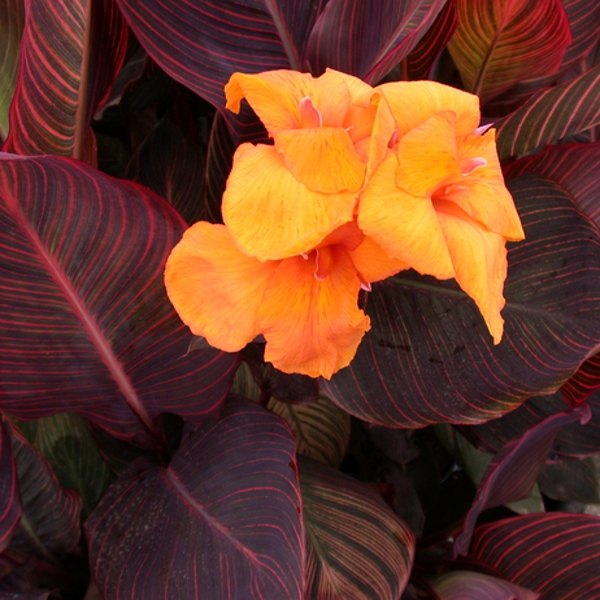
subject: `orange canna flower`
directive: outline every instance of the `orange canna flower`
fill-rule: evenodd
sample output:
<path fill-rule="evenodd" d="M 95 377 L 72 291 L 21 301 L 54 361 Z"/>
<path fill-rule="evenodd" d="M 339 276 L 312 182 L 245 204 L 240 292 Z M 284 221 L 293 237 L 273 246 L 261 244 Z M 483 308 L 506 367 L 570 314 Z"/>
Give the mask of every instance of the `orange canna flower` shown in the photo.
<path fill-rule="evenodd" d="M 229 352 L 238 351 L 260 334 L 266 339 L 265 359 L 282 371 L 330 378 L 333 373 L 349 364 L 364 334 L 370 327 L 370 320 L 356 304 L 360 288 L 370 289 L 370 283 L 388 277 L 406 267 L 401 261 L 389 258 L 376 243 L 361 232 L 354 222 L 347 223 L 334 231 L 307 253 L 283 259 L 262 262 L 239 251 L 226 226 L 200 222 L 188 229 L 167 260 L 165 280 L 168 296 L 182 319 L 196 335 L 203 336 L 213 346 Z"/>
<path fill-rule="evenodd" d="M 505 186 L 496 150 L 494 129 L 478 128 L 480 117 L 478 97 L 438 83 L 424 81 L 383 84 L 377 88 L 387 100 L 396 122 L 397 132 L 392 138 L 387 155 L 376 169 L 359 197 L 358 226 L 390 256 L 397 258 L 421 273 L 441 279 L 453 278 L 476 303 L 496 344 L 500 342 L 503 331 L 503 321 L 500 312 L 504 305 L 503 287 L 507 272 L 506 240 L 523 240 L 524 233 L 511 196 Z"/>
<path fill-rule="evenodd" d="M 296 256 L 314 249 L 333 229 L 352 221 L 359 192 L 370 174 L 385 155 L 388 142 L 395 128 L 393 117 L 381 94 L 357 78 L 332 70 L 317 78 L 305 73 L 280 70 L 251 75 L 234 73 L 225 87 L 228 109 L 239 113 L 241 100 L 245 98 L 266 127 L 275 145 L 242 144 L 236 151 L 222 206 L 223 218 L 236 245 L 245 253 L 262 261 Z"/>

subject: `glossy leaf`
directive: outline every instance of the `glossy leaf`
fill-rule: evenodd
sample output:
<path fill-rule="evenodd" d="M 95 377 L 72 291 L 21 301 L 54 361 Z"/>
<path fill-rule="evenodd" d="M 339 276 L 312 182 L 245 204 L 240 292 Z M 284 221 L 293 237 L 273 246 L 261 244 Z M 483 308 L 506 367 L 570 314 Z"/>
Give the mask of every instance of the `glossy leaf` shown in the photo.
<path fill-rule="evenodd" d="M 583 460 L 574 460 L 545 465 L 540 474 L 538 481 L 541 490 L 546 497 L 563 502 L 578 502 L 586 504 L 600 504 L 600 481 L 595 464 L 591 457 Z"/>
<path fill-rule="evenodd" d="M 115 477 L 102 458 L 85 420 L 75 413 L 62 413 L 28 423 L 23 423 L 20 428 L 28 439 L 50 464 L 60 483 L 65 488 L 77 491 L 82 499 L 82 517 L 87 518 Z"/>
<path fill-rule="evenodd" d="M 8 117 L 10 104 L 13 97 L 17 81 L 21 40 L 25 19 L 25 0 L 4 0 L 0 5 L 0 143 L 4 141 L 9 129 L 9 121 Z"/>
<path fill-rule="evenodd" d="M 10 132 L 2 151 L 26 155 L 49 154 L 84 158 L 86 138 L 93 114 L 106 98 L 111 85 L 125 59 L 128 36 L 126 25 L 113 0 L 101 0 L 92 3 L 88 0 L 69 0 L 60 4 L 49 3 L 42 0 L 28 1 L 27 20 L 22 40 L 19 79 L 10 113 Z"/>
<path fill-rule="evenodd" d="M 16 464 L 23 509 L 23 516 L 20 525 L 11 541 L 9 548 L 13 551 L 27 555 L 32 554 L 51 562 L 74 550 L 81 536 L 80 517 L 82 503 L 81 498 L 77 492 L 65 489 L 61 486 L 49 463 L 42 456 L 22 435 L 15 427 L 10 426 L 10 434 L 14 459 Z"/>
<path fill-rule="evenodd" d="M 137 460 L 110 489 L 86 524 L 92 574 L 103 596 L 113 598 L 201 598 L 207 600 L 250 598 L 301 600 L 303 596 L 304 533 L 301 521 L 302 507 L 295 460 L 295 442 L 287 426 L 281 419 L 251 403 L 233 401 L 226 404 L 220 419 L 187 430 L 180 447 L 167 467 L 144 459 Z"/>
<path fill-rule="evenodd" d="M 316 403 L 296 405 L 279 402 L 273 399 L 269 401 L 268 408 L 288 422 L 298 441 L 298 453 L 335 468 L 339 468 L 349 443 L 351 423 L 349 415 L 340 409 L 325 396 L 321 396 Z"/>
<path fill-rule="evenodd" d="M 483 104 L 509 89 L 517 82 L 528 77 L 552 74 L 558 70 L 564 57 L 566 48 L 571 42 L 570 28 L 566 14 L 560 0 L 455 0 L 458 27 L 448 46 L 467 90 L 480 96 Z"/>
<path fill-rule="evenodd" d="M 548 181 L 530 177 L 509 182 L 524 224 L 526 240 L 508 247 L 509 272 L 505 287 L 506 306 L 502 312 L 506 321 L 503 341 L 497 346 L 493 346 L 480 316 L 471 302 L 453 283 L 439 281 L 407 271 L 373 286 L 373 292 L 366 297 L 366 309 L 372 320 L 372 327 L 363 340 L 351 365 L 320 385 L 325 393 L 344 410 L 364 420 L 390 426 L 413 428 L 440 422 L 471 424 L 488 420 L 514 409 L 531 395 L 556 389 L 600 342 L 599 301 L 592 299 L 600 294 L 600 240 L 597 227 L 578 211 L 566 192 Z"/>
<path fill-rule="evenodd" d="M 315 462 L 304 459 L 299 462 L 307 542 L 307 586 L 306 599 L 349 600 L 396 600 L 408 582 L 414 556 L 415 540 L 409 529 L 391 510 L 373 489 L 330 468 Z"/>
<path fill-rule="evenodd" d="M 536 600 L 540 598 L 539 594 L 513 584 L 499 578 L 481 573 L 469 571 L 451 571 L 433 578 L 430 582 L 438 596 L 439 600 Z"/>
<path fill-rule="evenodd" d="M 456 30 L 457 22 L 454 0 L 448 0 L 436 18 L 433 24 L 428 30 L 408 56 L 404 59 L 406 74 L 406 79 L 412 80 L 433 79 L 432 70 L 439 56 Z"/>
<path fill-rule="evenodd" d="M 212 349 L 186 354 L 190 336 L 167 300 L 162 280 L 164 261 L 185 227 L 177 213 L 164 201 L 139 185 L 113 180 L 76 161 L 51 157 L 27 158 L 3 155 L 0 164 L 0 216 L 1 222 L 0 301 L 4 307 L 0 321 L 1 378 L 0 409 L 12 412 L 18 418 L 26 420 L 74 410 L 96 422 L 113 434 L 131 440 L 137 435 L 152 445 L 146 434 L 155 431 L 153 419 L 163 411 L 179 414 L 200 423 L 216 411 L 229 388 L 236 364 L 236 357 Z"/>
<path fill-rule="evenodd" d="M 0 434 L 1 438 L 0 443 L 0 551 L 3 552 L 7 547 L 15 531 L 19 524 L 23 512 L 21 498 L 19 493 L 18 484 L 17 468 L 13 457 L 11 437 L 7 427 L 3 420 L 0 424 Z"/>
<path fill-rule="evenodd" d="M 432 25 L 447 0 L 401 0 L 393 2 L 386 0 L 372 0 L 368 3 L 351 0 L 330 0 L 319 17 L 310 35 L 308 43 L 308 58 L 313 71 L 317 74 L 324 72 L 327 66 L 356 76 L 372 84 L 376 83 L 392 69 L 396 64 L 406 57 Z"/>
<path fill-rule="evenodd" d="M 535 514 L 493 522 L 479 527 L 475 532 L 471 555 L 492 567 L 509 581 L 540 593 L 544 600 L 592 600 L 600 595 L 600 581 L 597 575 L 600 570 L 600 518 L 589 515 L 555 513 Z"/>
<path fill-rule="evenodd" d="M 454 559 L 460 554 L 466 555 L 468 550 L 474 528 L 478 517 L 484 510 L 520 500 L 527 497 L 535 483 L 560 428 L 575 422 L 584 424 L 592 417 L 589 407 L 580 407 L 568 412 L 552 415 L 525 433 L 522 437 L 511 442 L 501 450 L 491 461 L 479 485 L 476 497 L 465 519 L 463 529 L 454 541 L 452 555 Z"/>
<path fill-rule="evenodd" d="M 529 429 L 549 416 L 569 409 L 570 405 L 563 399 L 561 393 L 550 395 L 536 396 L 529 399 L 519 408 L 501 418 L 473 427 L 461 427 L 461 432 L 474 444 L 481 449 L 488 452 L 495 452 L 508 442 L 522 435 Z M 555 460 L 561 460 L 586 457 L 600 452 L 600 394 L 594 394 L 586 403 L 592 411 L 592 419 L 583 426 L 574 425 L 564 427 L 557 436 L 550 459 Z"/>
<path fill-rule="evenodd" d="M 512 156 L 521 156 L 543 146 L 594 127 L 600 124 L 600 65 L 568 82 L 546 90 L 539 91 L 519 109 L 506 118 L 497 123 L 498 131 L 497 136 L 498 152 L 501 158 Z"/>

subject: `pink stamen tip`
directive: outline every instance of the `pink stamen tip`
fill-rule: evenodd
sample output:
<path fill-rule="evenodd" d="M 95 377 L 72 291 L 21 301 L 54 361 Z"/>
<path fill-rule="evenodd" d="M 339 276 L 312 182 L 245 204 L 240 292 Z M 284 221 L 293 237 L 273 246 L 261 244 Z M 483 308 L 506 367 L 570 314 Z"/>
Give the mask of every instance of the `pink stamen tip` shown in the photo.
<path fill-rule="evenodd" d="M 461 171 L 463 176 L 467 176 L 473 173 L 477 168 L 487 166 L 487 161 L 482 157 L 478 157 L 470 159 L 463 162 L 461 166 Z"/>
<path fill-rule="evenodd" d="M 322 127 L 323 123 L 322 116 L 319 110 L 314 105 L 310 97 L 304 97 L 300 102 L 300 115 L 302 128 L 317 128 Z"/>
<path fill-rule="evenodd" d="M 395 130 L 393 133 L 388 145 L 389 148 L 393 148 L 394 145 L 398 142 L 399 136 L 399 130 Z"/>
<path fill-rule="evenodd" d="M 301 256 L 304 260 L 308 260 L 309 256 L 307 253 L 302 253 Z"/>
<path fill-rule="evenodd" d="M 361 289 L 366 290 L 364 291 L 371 292 L 372 290 L 372 288 L 371 283 L 367 282 L 361 282 Z"/>
<path fill-rule="evenodd" d="M 495 124 L 493 123 L 488 123 L 490 124 L 483 125 L 479 127 L 475 130 L 475 135 L 482 135 Z"/>

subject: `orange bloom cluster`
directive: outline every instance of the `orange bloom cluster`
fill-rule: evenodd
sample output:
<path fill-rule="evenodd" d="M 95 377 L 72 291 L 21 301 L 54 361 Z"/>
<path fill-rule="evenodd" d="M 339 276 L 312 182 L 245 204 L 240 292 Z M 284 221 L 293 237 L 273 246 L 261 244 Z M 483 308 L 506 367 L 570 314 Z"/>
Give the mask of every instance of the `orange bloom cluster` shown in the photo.
<path fill-rule="evenodd" d="M 224 226 L 200 222 L 187 230 L 167 261 L 165 279 L 168 295 L 183 321 L 212 345 L 226 351 L 238 351 L 260 334 L 266 339 L 265 359 L 284 372 L 327 377 L 349 364 L 371 321 L 356 305 L 360 289 L 371 290 L 371 284 L 408 268 L 442 279 L 453 278 L 476 303 L 496 344 L 502 338 L 503 287 L 507 269 L 505 242 L 525 237 L 511 197 L 505 187 L 495 147 L 494 131 L 481 128 L 478 97 L 434 82 L 395 82 L 373 88 L 356 78 L 330 69 L 320 77 L 281 69 L 256 75 L 234 74 L 225 88 L 227 108 L 237 113 L 244 97 L 265 125 L 274 145 L 243 144 L 237 149 L 222 204 Z"/>

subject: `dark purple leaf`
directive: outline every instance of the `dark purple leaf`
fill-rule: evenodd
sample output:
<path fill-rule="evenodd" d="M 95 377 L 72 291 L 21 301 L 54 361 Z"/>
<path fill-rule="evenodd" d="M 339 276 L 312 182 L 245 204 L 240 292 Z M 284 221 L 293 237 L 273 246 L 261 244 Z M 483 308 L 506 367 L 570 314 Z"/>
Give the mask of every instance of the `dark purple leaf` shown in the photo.
<path fill-rule="evenodd" d="M 560 428 L 575 422 L 584 424 L 592 417 L 589 407 L 582 406 L 565 413 L 559 413 L 551 416 L 526 432 L 522 437 L 511 442 L 501 450 L 491 461 L 481 481 L 474 501 L 465 519 L 463 529 L 454 541 L 452 555 L 455 559 L 460 553 L 466 556 L 477 519 L 484 510 L 520 500 L 527 497 L 535 483 Z"/>
<path fill-rule="evenodd" d="M 506 321 L 503 341 L 495 347 L 473 303 L 452 282 L 443 282 L 408 271 L 373 286 L 373 292 L 367 296 L 366 309 L 372 320 L 372 327 L 365 337 L 352 364 L 321 385 L 325 393 L 343 409 L 364 420 L 384 425 L 411 428 L 442 422 L 469 424 L 490 420 L 514 409 L 532 395 L 552 391 L 563 383 L 600 341 L 600 239 L 597 227 L 578 211 L 569 195 L 555 184 L 532 177 L 509 182 L 526 231 L 526 241 L 508 245 L 509 273 L 505 288 L 506 306 L 502 314 Z"/>
<path fill-rule="evenodd" d="M 435 577 L 430 582 L 433 586 L 440 600 L 536 600 L 540 598 L 539 594 L 510 583 L 504 580 L 481 573 L 469 571 L 451 571 Z"/>
<path fill-rule="evenodd" d="M 261 598 L 265 600 L 303 599 L 304 534 L 301 518 L 302 507 L 295 457 L 295 440 L 284 421 L 256 405 L 235 400 L 226 404 L 220 418 L 188 431 L 168 466 L 161 466 L 142 458 L 135 462 L 109 490 L 86 524 L 92 574 L 104 597 L 130 599 L 199 598 L 213 600 Z"/>
<path fill-rule="evenodd" d="M 11 439 L 3 420 L 0 424 L 0 434 L 1 438 L 0 451 L 0 552 L 4 551 L 8 545 L 20 521 L 23 512 L 21 499 L 18 488 L 17 467 L 13 457 Z"/>
<path fill-rule="evenodd" d="M 574 460 L 545 465 L 539 475 L 538 482 L 541 491 L 546 497 L 563 502 L 577 502 L 585 504 L 600 504 L 600 483 L 596 467 L 592 458 L 580 460 Z"/>
<path fill-rule="evenodd" d="M 308 59 L 314 73 L 320 74 L 328 67 L 354 75 L 372 84 L 376 83 L 398 63 L 409 54 L 433 23 L 447 0 L 399 0 L 392 2 L 388 0 L 372 0 L 368 2 L 357 2 L 353 0 L 330 0 L 319 17 L 310 35 L 308 43 Z"/>
<path fill-rule="evenodd" d="M 375 425 L 368 425 L 367 431 L 371 440 L 387 457 L 400 464 L 404 464 L 409 462 L 416 458 L 419 454 L 419 450 L 416 444 L 412 440 L 408 431 Z"/>
<path fill-rule="evenodd" d="M 183 221 L 167 203 L 140 185 L 115 180 L 72 160 L 48 157 L 28 158 L 2 155 L 0 162 L 1 232 L 0 295 L 3 311 L 0 323 L 0 350 L 2 354 L 0 407 L 25 421 L 72 409 L 91 419 L 115 435 L 128 439 L 156 430 L 153 420 L 162 412 L 173 412 L 199 423 L 215 412 L 229 389 L 236 364 L 236 356 L 209 349 L 187 354 L 190 336 L 166 298 L 162 277 L 165 258 L 184 230 Z"/>
<path fill-rule="evenodd" d="M 513 583 L 541 593 L 543 600 L 593 600 L 600 596 L 600 518 L 589 515 L 553 513 L 542 513 L 497 521 L 478 527 L 475 533 L 471 552 L 472 556 L 488 564 Z"/>

